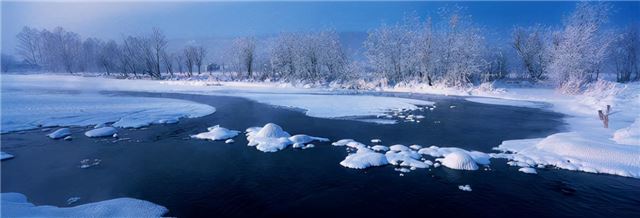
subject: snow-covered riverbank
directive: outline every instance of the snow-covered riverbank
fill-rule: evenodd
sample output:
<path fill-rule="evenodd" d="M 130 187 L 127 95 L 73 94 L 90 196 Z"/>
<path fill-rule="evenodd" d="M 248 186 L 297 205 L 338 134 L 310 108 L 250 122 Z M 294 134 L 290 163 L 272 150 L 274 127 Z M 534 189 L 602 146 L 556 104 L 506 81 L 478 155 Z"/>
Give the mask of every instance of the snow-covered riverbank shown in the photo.
<path fill-rule="evenodd" d="M 640 178 L 640 144 L 638 136 L 638 126 L 640 102 L 640 84 L 635 83 L 626 85 L 602 82 L 580 95 L 566 95 L 558 93 L 553 89 L 541 87 L 520 87 L 494 88 L 482 86 L 471 90 L 459 90 L 425 86 L 416 88 L 403 88 L 399 87 L 379 90 L 390 92 L 408 92 L 467 96 L 469 101 L 480 103 L 529 107 L 546 107 L 550 105 L 549 109 L 567 115 L 565 120 L 569 127 L 569 132 L 554 134 L 544 138 L 515 140 L 506 141 L 496 147 L 497 150 L 510 152 L 506 154 L 494 154 L 493 158 L 507 158 L 512 160 L 514 165 L 539 167 L 548 166 L 594 173 L 601 173 Z M 30 90 L 44 89 L 65 90 L 80 90 L 84 93 L 102 91 L 138 91 L 225 95 L 242 97 L 269 104 L 304 109 L 309 116 L 324 117 L 339 117 L 361 115 L 375 115 L 394 109 L 415 109 L 416 105 L 432 105 L 432 102 L 401 98 L 354 95 L 334 95 L 348 93 L 348 91 L 314 88 L 302 88 L 273 83 L 260 83 L 256 84 L 233 82 L 225 83 L 198 81 L 121 80 L 93 77 L 80 77 L 57 75 L 37 74 L 39 75 L 3 75 L 2 82 L 3 90 L 23 89 Z M 613 109 L 607 130 L 602 127 L 602 122 L 598 119 L 597 110 L 603 109 L 610 104 Z"/>

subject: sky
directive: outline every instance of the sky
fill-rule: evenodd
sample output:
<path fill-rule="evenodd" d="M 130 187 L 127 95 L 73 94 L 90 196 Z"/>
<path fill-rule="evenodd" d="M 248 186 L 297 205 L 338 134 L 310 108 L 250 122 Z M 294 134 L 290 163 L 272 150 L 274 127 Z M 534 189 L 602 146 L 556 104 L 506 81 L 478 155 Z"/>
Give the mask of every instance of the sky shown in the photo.
<path fill-rule="evenodd" d="M 40 2 L 36 1 L 16 2 L 2 0 L 1 5 L 1 28 L 2 52 L 11 54 L 15 52 L 17 41 L 15 35 L 25 26 L 50 29 L 60 26 L 86 37 L 96 37 L 104 39 L 121 39 L 124 34 L 142 34 L 150 32 L 152 27 L 162 28 L 170 41 L 189 40 L 203 41 L 214 38 L 228 38 L 247 35 L 268 36 L 283 32 L 299 32 L 332 29 L 342 33 L 365 33 L 383 23 L 396 23 L 408 14 L 413 13 L 423 17 L 430 16 L 437 17 L 438 8 L 457 6 L 462 6 L 477 25 L 485 28 L 488 38 L 496 40 L 507 39 L 514 25 L 527 25 L 538 24 L 560 26 L 563 18 L 575 8 L 575 2 L 201 2 L 134 1 L 116 2 Z M 640 2 L 613 2 L 614 12 L 611 17 L 610 25 L 622 26 L 640 21 Z"/>

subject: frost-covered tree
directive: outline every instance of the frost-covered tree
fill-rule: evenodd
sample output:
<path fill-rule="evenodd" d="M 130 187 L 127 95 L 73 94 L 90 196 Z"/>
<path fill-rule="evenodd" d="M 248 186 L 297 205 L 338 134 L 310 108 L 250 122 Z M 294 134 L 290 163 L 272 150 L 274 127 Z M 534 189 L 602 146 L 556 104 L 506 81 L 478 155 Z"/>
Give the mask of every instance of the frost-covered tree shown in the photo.
<path fill-rule="evenodd" d="M 82 47 L 82 42 L 79 35 L 73 32 L 69 32 L 65 30 L 61 27 L 56 27 L 52 32 L 48 33 L 45 39 L 45 43 L 47 46 L 46 50 L 47 52 L 47 58 L 52 65 L 60 64 L 63 70 L 70 73 L 74 73 L 79 67 L 80 58 Z"/>
<path fill-rule="evenodd" d="M 191 77 L 193 74 L 193 70 L 197 56 L 197 49 L 195 46 L 191 45 L 187 46 L 186 46 L 183 51 L 184 55 L 184 64 L 186 67 L 188 72 L 188 76 Z"/>
<path fill-rule="evenodd" d="M 1 68 L 0 68 L 2 72 L 9 72 L 9 71 L 13 66 L 17 64 L 17 62 L 14 56 L 2 53 L 0 58 Z"/>
<path fill-rule="evenodd" d="M 184 72 L 183 67 L 185 62 L 185 58 L 184 54 L 178 53 L 174 53 L 173 56 L 175 60 L 176 69 L 178 73 L 182 73 Z"/>
<path fill-rule="evenodd" d="M 256 49 L 256 43 L 255 38 L 251 37 L 242 37 L 236 39 L 233 41 L 230 53 L 232 59 L 231 62 L 235 66 L 238 73 L 242 72 L 246 72 L 246 78 L 252 78 L 253 76 L 254 62 L 256 57 L 255 53 Z"/>
<path fill-rule="evenodd" d="M 513 30 L 512 37 L 512 46 L 516 52 L 529 78 L 534 81 L 537 81 L 545 79 L 547 75 L 547 69 L 549 62 L 547 51 L 545 32 L 544 28 L 539 25 L 527 28 L 521 27 L 517 27 Z"/>
<path fill-rule="evenodd" d="M 86 38 L 82 43 L 82 48 L 80 56 L 79 71 L 97 71 L 99 66 L 99 59 L 100 53 L 104 44 L 100 39 L 94 38 Z"/>
<path fill-rule="evenodd" d="M 18 54 L 29 64 L 38 65 L 43 65 L 43 45 L 44 45 L 42 32 L 36 29 L 25 26 L 20 33 L 17 34 L 18 43 L 17 50 Z"/>
<path fill-rule="evenodd" d="M 117 61 L 121 53 L 116 42 L 114 40 L 110 40 L 102 46 L 101 50 L 99 51 L 98 60 L 99 64 L 105 71 L 107 75 L 110 75 L 113 71 L 117 69 L 118 62 Z"/>
<path fill-rule="evenodd" d="M 158 28 L 154 27 L 151 34 L 148 39 L 149 46 L 151 47 L 150 52 L 151 50 L 151 60 L 150 60 L 152 66 L 150 70 L 151 76 L 155 78 L 161 78 L 161 65 L 162 59 L 161 61 L 162 56 L 166 54 L 167 41 L 165 36 L 163 32 Z"/>
<path fill-rule="evenodd" d="M 384 25 L 369 32 L 366 40 L 364 43 L 365 51 L 365 55 L 376 71 L 382 75 L 389 83 L 394 84 L 403 81 L 409 76 L 416 72 L 415 52 L 416 46 L 417 31 L 416 27 L 409 23 L 404 22 L 393 25 Z"/>
<path fill-rule="evenodd" d="M 615 42 L 613 47 L 612 56 L 616 74 L 616 80 L 619 82 L 624 82 L 640 80 L 640 36 L 638 28 L 639 24 L 631 24 L 620 32 L 619 36 Z"/>
<path fill-rule="evenodd" d="M 299 46 L 300 41 L 296 34 L 286 33 L 282 33 L 271 43 L 270 52 L 270 63 L 272 71 L 272 75 L 273 79 L 282 79 L 287 80 L 293 78 L 297 71 L 296 68 L 296 53 Z"/>
<path fill-rule="evenodd" d="M 447 22 L 439 34 L 437 42 L 438 46 L 438 54 L 436 70 L 436 74 L 439 75 L 444 83 L 450 86 L 461 87 L 470 84 L 472 76 L 479 74 L 485 63 L 483 56 L 485 50 L 484 37 L 480 34 L 481 30 L 472 23 L 469 16 L 465 15 L 459 7 L 452 10 L 446 9 L 441 9 L 440 14 Z"/>
<path fill-rule="evenodd" d="M 594 3 L 586 2 L 580 2 L 573 13 L 568 17 L 564 23 L 564 27 L 562 31 L 555 33 L 553 45 L 551 49 L 551 61 L 549 67 L 550 74 L 553 80 L 563 92 L 574 93 L 580 90 L 589 82 L 597 79 L 606 56 L 609 47 L 612 42 L 612 38 L 603 29 L 603 24 L 607 22 L 610 6 L 606 3 L 598 2 Z"/>
<path fill-rule="evenodd" d="M 206 49 L 202 46 L 195 46 L 194 49 L 194 63 L 197 67 L 199 76 L 201 73 L 202 67 L 204 63 L 204 59 L 205 59 L 207 53 Z"/>

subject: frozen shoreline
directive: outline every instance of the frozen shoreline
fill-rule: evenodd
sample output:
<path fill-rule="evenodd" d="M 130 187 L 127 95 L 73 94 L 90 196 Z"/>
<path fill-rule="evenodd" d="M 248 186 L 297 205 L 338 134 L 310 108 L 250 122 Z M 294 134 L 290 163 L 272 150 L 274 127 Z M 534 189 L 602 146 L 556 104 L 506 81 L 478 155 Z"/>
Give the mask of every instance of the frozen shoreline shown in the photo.
<path fill-rule="evenodd" d="M 529 107 L 539 107 L 549 105 L 548 109 L 566 115 L 565 120 L 569 128 L 568 132 L 553 134 L 544 138 L 534 139 L 508 140 L 497 146 L 496 150 L 516 153 L 507 155 L 494 155 L 494 158 L 506 158 L 524 165 L 533 166 L 551 165 L 558 168 L 595 173 L 601 173 L 640 178 L 640 150 L 638 134 L 634 134 L 632 125 L 638 118 L 637 108 L 640 108 L 640 84 L 636 83 L 624 85 L 612 83 L 603 83 L 581 95 L 570 96 L 557 93 L 554 89 L 538 87 L 509 87 L 501 89 L 488 88 L 483 86 L 468 90 L 460 90 L 423 86 L 386 88 L 378 91 L 391 92 L 462 96 L 477 103 Z M 349 90 L 335 90 L 315 88 L 298 88 L 275 83 L 216 82 L 215 86 L 208 85 L 207 81 L 163 81 L 141 80 L 121 80 L 93 77 L 83 77 L 46 74 L 36 75 L 3 75 L 3 86 L 38 89 L 51 88 L 51 83 L 58 84 L 59 89 L 80 89 L 84 92 L 109 90 L 114 91 L 171 92 L 178 93 L 220 95 L 242 97 L 264 103 L 281 106 L 303 108 L 309 116 L 332 118 L 350 115 L 373 115 L 399 107 L 409 109 L 418 104 L 434 104 L 430 102 L 401 98 L 360 95 L 329 95 L 336 94 L 349 93 Z M 610 116 L 610 129 L 604 129 L 596 114 L 597 110 L 605 107 L 610 104 L 615 112 Z"/>

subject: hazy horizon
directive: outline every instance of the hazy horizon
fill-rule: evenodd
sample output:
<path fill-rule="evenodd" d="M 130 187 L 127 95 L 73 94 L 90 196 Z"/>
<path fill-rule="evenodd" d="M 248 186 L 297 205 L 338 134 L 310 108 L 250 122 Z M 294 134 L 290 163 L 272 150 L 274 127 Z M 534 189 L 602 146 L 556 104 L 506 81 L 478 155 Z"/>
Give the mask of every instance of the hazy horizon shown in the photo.
<path fill-rule="evenodd" d="M 14 54 L 17 43 L 16 34 L 25 26 L 51 29 L 58 26 L 80 34 L 84 38 L 91 37 L 120 40 L 123 35 L 137 35 L 147 33 L 154 27 L 159 27 L 164 31 L 170 41 L 181 44 L 191 40 L 204 42 L 249 35 L 261 37 L 270 36 L 282 32 L 301 32 L 334 29 L 342 35 L 357 37 L 351 43 L 357 44 L 364 33 L 384 23 L 396 23 L 408 14 L 414 13 L 422 17 L 430 16 L 438 20 L 437 10 L 444 7 L 461 6 L 471 15 L 474 22 L 485 29 L 485 34 L 490 41 L 502 41 L 508 39 L 513 26 L 539 24 L 554 26 L 560 26 L 564 16 L 573 10 L 576 2 L 12 2 L 2 1 L 2 53 Z M 609 24 L 615 26 L 623 26 L 640 20 L 640 2 L 612 2 L 613 8 Z"/>

